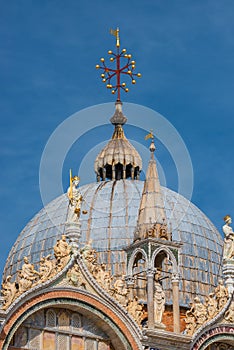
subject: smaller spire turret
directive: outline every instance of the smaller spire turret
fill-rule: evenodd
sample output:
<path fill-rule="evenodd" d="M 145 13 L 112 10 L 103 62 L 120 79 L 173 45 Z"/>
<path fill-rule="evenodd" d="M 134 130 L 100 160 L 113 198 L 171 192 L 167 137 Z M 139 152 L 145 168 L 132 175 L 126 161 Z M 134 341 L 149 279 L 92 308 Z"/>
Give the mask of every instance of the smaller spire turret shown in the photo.
<path fill-rule="evenodd" d="M 156 149 L 154 142 L 154 137 L 152 133 L 146 136 L 146 139 L 151 138 L 151 143 L 149 149 L 151 153 L 151 157 L 148 166 L 139 210 L 137 225 L 135 233 L 135 240 L 144 239 L 149 237 L 153 237 L 167 240 L 171 240 L 171 235 L 168 231 L 164 206 L 159 179 L 154 153 Z"/>

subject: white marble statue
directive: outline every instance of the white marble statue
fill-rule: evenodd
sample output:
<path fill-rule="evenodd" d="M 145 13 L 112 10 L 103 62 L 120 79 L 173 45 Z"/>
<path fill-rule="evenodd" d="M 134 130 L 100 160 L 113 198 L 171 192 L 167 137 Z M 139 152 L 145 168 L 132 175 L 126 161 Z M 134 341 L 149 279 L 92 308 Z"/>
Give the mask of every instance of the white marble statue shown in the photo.
<path fill-rule="evenodd" d="M 155 278 L 154 287 L 154 320 L 156 324 L 161 324 L 162 320 L 163 313 L 165 309 L 165 294 L 162 287 L 161 283 L 159 282 L 157 278 Z"/>
<path fill-rule="evenodd" d="M 70 177 L 70 185 L 67 191 L 67 195 L 69 199 L 69 204 L 68 213 L 67 222 L 77 222 L 80 216 L 81 206 L 82 200 L 82 196 L 78 188 L 79 182 L 80 180 L 78 176 L 73 176 L 75 177 Z"/>
<path fill-rule="evenodd" d="M 224 244 L 223 259 L 225 260 L 230 259 L 234 259 L 234 233 L 232 228 L 230 225 L 232 222 L 231 216 L 227 215 L 224 218 L 225 224 L 223 227 L 223 231 L 225 236 L 224 239 Z"/>

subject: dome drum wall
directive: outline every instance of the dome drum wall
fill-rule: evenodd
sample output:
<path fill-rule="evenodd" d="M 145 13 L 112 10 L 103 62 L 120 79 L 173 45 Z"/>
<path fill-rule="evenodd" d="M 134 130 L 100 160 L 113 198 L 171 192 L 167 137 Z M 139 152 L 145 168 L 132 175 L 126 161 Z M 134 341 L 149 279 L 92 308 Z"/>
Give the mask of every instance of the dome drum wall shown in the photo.
<path fill-rule="evenodd" d="M 99 182 L 100 180 L 105 181 L 108 179 L 111 180 L 115 179 L 116 180 L 125 179 L 129 179 L 129 178 L 133 180 L 136 179 L 138 180 L 140 175 L 140 170 L 138 166 L 134 167 L 130 163 L 126 165 L 120 164 L 122 163 L 118 163 L 113 165 L 107 164 L 102 168 L 98 168 L 97 173 L 97 181 Z"/>
<path fill-rule="evenodd" d="M 144 182 L 127 180 L 110 181 L 85 185 L 80 188 L 83 197 L 82 210 L 87 211 L 87 215 L 81 214 L 81 246 L 85 244 L 91 239 L 93 248 L 97 250 L 99 262 L 106 264 L 112 268 L 112 273 L 116 275 L 126 274 L 126 254 L 123 249 L 133 242 L 139 208 Z M 196 206 L 180 195 L 162 186 L 162 193 L 168 225 L 172 227 L 172 240 L 182 244 L 179 260 L 181 278 L 180 285 L 180 304 L 187 307 L 195 294 L 206 296 L 215 284 L 221 274 L 220 265 L 223 241 L 218 231 L 209 220 Z M 3 280 L 10 274 L 15 280 L 17 271 L 21 269 L 24 256 L 28 256 L 31 263 L 38 267 L 41 258 L 53 253 L 53 247 L 64 232 L 67 217 L 68 203 L 66 195 L 62 195 L 50 203 L 37 214 L 25 227 L 17 239 L 8 257 L 4 271 Z M 166 294 L 170 298 L 169 286 L 165 281 Z"/>

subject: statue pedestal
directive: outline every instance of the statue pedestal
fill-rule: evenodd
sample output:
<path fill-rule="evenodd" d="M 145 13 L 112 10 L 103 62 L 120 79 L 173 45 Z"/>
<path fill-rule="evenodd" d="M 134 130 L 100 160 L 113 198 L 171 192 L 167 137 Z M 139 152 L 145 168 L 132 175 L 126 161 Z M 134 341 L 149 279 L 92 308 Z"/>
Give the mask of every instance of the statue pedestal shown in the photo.
<path fill-rule="evenodd" d="M 234 290 L 234 258 L 230 258 L 232 259 L 224 259 L 223 262 L 223 272 L 225 283 L 225 284 L 228 289 L 229 294 L 232 294 Z"/>
<path fill-rule="evenodd" d="M 155 326 L 154 324 L 155 328 L 156 329 L 165 329 L 166 327 L 163 323 L 155 322 Z"/>
<path fill-rule="evenodd" d="M 65 234 L 66 236 L 69 240 L 71 244 L 73 254 L 77 254 L 78 252 L 79 244 L 79 240 L 81 236 L 81 224 L 78 220 L 78 222 L 66 222 L 65 225 Z"/>

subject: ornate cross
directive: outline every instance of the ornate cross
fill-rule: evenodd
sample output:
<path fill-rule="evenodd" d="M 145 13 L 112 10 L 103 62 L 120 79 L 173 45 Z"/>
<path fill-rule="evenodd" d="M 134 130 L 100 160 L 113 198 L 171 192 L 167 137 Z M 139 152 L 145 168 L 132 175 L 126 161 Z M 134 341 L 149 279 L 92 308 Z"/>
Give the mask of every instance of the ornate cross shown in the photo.
<path fill-rule="evenodd" d="M 111 62 L 115 62 L 116 64 L 115 68 L 110 68 L 106 66 L 104 57 L 99 60 L 103 63 L 100 65 L 96 65 L 96 69 L 101 69 L 102 71 L 101 77 L 103 82 L 106 83 L 106 87 L 111 90 L 112 94 L 115 94 L 117 90 L 117 102 L 121 101 L 120 98 L 120 93 L 121 89 L 128 93 L 129 89 L 126 87 L 126 83 L 124 82 L 121 83 L 121 75 L 130 76 L 132 84 L 136 83 L 135 77 L 141 77 L 141 73 L 134 73 L 135 65 L 135 61 L 131 60 L 131 54 L 127 54 L 126 48 L 121 50 L 120 49 L 119 29 L 117 27 L 116 31 L 111 29 L 110 33 L 116 37 L 116 54 L 110 50 L 108 52 L 109 55 L 111 55 L 110 60 Z M 116 81 L 115 84 L 112 84 L 112 78 L 116 77 Z"/>

